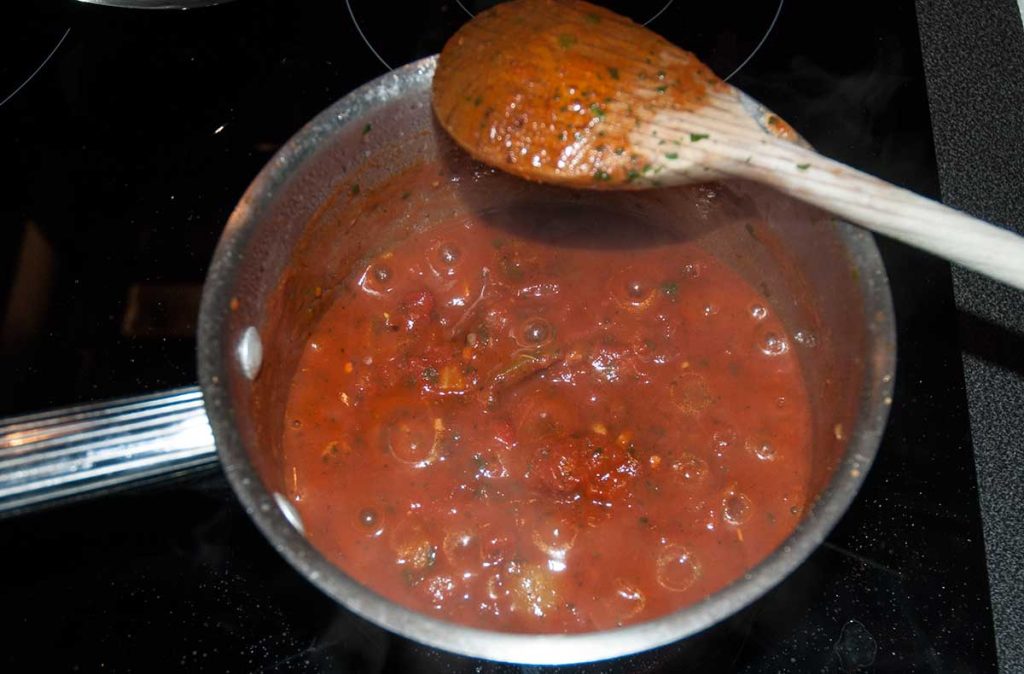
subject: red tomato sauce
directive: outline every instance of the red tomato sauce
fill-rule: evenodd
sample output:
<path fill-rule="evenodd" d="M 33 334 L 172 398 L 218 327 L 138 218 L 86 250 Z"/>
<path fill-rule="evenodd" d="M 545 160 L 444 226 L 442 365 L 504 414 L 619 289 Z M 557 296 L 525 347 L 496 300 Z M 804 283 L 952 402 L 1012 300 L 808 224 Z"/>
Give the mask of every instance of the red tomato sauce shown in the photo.
<path fill-rule="evenodd" d="M 580 632 L 644 621 L 686 606 L 729 584 L 775 549 L 797 524 L 805 503 L 810 457 L 810 414 L 806 392 L 789 337 L 767 301 L 735 272 L 692 242 L 675 240 L 625 248 L 592 246 L 522 228 L 497 227 L 482 217 L 455 219 L 413 234 L 368 262 L 345 284 L 309 339 L 289 394 L 284 451 L 289 486 L 309 538 L 326 556 L 367 587 L 405 606 L 466 625 L 517 632 Z"/>

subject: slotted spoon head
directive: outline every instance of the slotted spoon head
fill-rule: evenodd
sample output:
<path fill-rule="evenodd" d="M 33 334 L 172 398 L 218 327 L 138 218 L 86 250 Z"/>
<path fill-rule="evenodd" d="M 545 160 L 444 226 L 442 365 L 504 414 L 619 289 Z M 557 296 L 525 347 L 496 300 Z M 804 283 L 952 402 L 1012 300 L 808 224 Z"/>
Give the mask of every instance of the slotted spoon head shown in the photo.
<path fill-rule="evenodd" d="M 442 52 L 433 85 L 433 105 L 440 122 L 462 147 L 483 162 L 528 179 L 578 187 L 623 189 L 702 181 L 718 177 L 723 161 L 743 163 L 743 145 L 774 135 L 784 138 L 796 136 L 783 121 L 720 79 L 694 56 L 632 21 L 600 7 L 574 0 L 514 0 L 477 15 L 451 38 Z M 728 139 L 731 152 L 720 146 Z"/>

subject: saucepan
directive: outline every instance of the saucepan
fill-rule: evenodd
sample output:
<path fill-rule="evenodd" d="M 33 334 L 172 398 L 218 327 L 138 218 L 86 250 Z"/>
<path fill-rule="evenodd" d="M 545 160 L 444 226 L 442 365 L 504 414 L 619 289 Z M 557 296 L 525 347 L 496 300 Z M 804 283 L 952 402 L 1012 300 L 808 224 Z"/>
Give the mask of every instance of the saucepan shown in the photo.
<path fill-rule="evenodd" d="M 812 401 L 814 449 L 808 505 L 794 533 L 772 554 L 733 583 L 696 604 L 652 621 L 607 631 L 566 635 L 526 635 L 474 629 L 408 610 L 362 586 L 324 558 L 304 537 L 301 517 L 292 505 L 280 457 L 286 395 L 301 349 L 335 288 L 391 232 L 364 225 L 374 200 L 364 198 L 412 168 L 435 167 L 437 178 L 429 193 L 410 197 L 405 217 L 454 212 L 490 201 L 508 201 L 553 188 L 531 185 L 473 164 L 445 137 L 432 116 L 429 93 L 436 58 L 427 58 L 393 71 L 347 95 L 311 121 L 277 153 L 244 194 L 226 226 L 215 253 L 203 293 L 198 332 L 199 391 L 191 389 L 13 419 L 0 426 L 0 507 L 8 512 L 219 461 L 240 502 L 270 542 L 306 578 L 346 608 L 398 634 L 440 649 L 494 660 L 538 664 L 586 662 L 637 653 L 686 638 L 739 611 L 780 582 L 818 546 L 854 499 L 878 448 L 891 402 L 895 355 L 894 322 L 888 280 L 871 235 L 759 186 L 735 183 L 613 196 L 584 195 L 579 200 L 628 199 L 632 207 L 694 212 L 693 195 L 727 200 L 732 218 L 692 233 L 767 296 L 791 333 L 809 335 L 798 357 Z"/>

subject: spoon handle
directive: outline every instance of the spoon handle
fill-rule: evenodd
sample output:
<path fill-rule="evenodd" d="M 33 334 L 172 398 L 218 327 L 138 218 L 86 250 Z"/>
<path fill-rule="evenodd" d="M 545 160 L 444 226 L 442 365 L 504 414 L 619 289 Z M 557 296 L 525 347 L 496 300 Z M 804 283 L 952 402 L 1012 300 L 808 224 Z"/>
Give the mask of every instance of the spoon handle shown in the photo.
<path fill-rule="evenodd" d="M 871 230 L 924 250 L 1024 291 L 1024 238 L 904 189 L 895 186 L 810 150 L 784 141 L 771 139 L 759 148 L 756 157 L 740 159 L 738 154 L 725 161 L 720 170 L 757 180 Z"/>

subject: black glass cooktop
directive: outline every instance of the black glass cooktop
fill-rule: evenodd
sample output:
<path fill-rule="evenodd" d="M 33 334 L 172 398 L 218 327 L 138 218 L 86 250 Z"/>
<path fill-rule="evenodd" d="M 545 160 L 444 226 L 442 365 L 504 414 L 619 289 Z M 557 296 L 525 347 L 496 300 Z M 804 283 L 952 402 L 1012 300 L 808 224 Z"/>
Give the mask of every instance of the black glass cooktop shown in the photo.
<path fill-rule="evenodd" d="M 9 6 L 0 27 L 0 152 L 6 169 L 0 211 L 0 373 L 0 415 L 194 383 L 194 319 L 199 288 L 222 225 L 245 186 L 284 141 L 320 109 L 387 68 L 436 51 L 448 35 L 486 2 L 288 1 L 244 0 L 200 11 L 137 11 L 43 0 Z M 0 671 L 467 672 L 535 670 L 467 660 L 422 647 L 378 629 L 335 605 L 290 568 L 256 532 L 218 473 L 212 473 L 0 521 Z M 948 265 L 884 240 L 881 245 L 894 290 L 900 341 L 895 403 L 881 452 L 862 492 L 834 533 L 796 573 L 752 607 L 694 639 L 624 661 L 588 667 L 591 671 L 812 672 L 994 672 L 995 652 L 975 477 Z M 928 195 L 938 192 L 913 3 L 876 0 L 845 4 L 795 0 L 660 1 L 607 3 L 693 50 L 719 72 L 785 117 L 822 152 Z"/>

